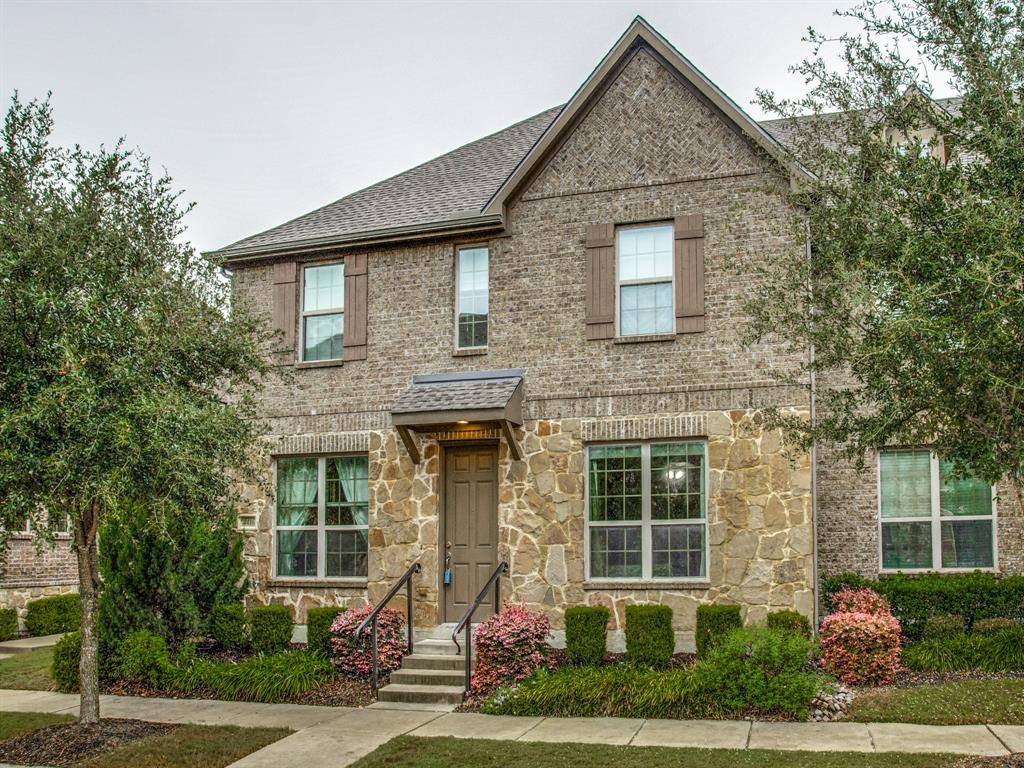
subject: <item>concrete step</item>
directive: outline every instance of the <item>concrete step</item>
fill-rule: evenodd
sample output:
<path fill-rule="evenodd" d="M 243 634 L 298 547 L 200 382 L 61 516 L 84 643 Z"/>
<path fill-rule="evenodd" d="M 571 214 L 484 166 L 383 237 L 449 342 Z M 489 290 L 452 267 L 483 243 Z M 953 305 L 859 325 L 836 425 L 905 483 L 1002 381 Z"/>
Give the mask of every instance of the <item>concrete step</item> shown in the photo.
<path fill-rule="evenodd" d="M 435 685 L 458 686 L 464 684 L 464 669 L 449 670 L 441 669 L 409 669 L 403 664 L 402 668 L 392 673 L 390 678 L 392 683 L 403 685 Z"/>
<path fill-rule="evenodd" d="M 64 636 L 63 633 L 43 636 L 33 637 L 26 637 L 8 641 L 0 642 L 0 653 L 9 654 L 29 652 L 43 648 L 47 648 L 55 646 L 60 639 Z"/>
<path fill-rule="evenodd" d="M 402 661 L 402 669 L 424 669 L 457 671 L 464 669 L 464 656 L 448 655 L 434 655 L 421 653 L 417 650 L 413 655 L 404 657 Z"/>
<path fill-rule="evenodd" d="M 381 688 L 378 692 L 378 701 L 429 704 L 460 704 L 463 699 L 463 687 L 459 685 L 412 685 L 393 683 Z"/>
<path fill-rule="evenodd" d="M 414 653 L 422 653 L 428 655 L 439 655 L 458 656 L 458 649 L 454 643 L 449 639 L 425 639 L 423 640 L 414 642 Z"/>
<path fill-rule="evenodd" d="M 397 702 L 379 701 L 365 707 L 368 709 L 377 709 L 403 711 L 423 711 L 445 713 L 452 712 L 456 706 L 455 704 L 434 703 L 417 703 Z M 4 768 L 1 763 L 0 768 Z"/>

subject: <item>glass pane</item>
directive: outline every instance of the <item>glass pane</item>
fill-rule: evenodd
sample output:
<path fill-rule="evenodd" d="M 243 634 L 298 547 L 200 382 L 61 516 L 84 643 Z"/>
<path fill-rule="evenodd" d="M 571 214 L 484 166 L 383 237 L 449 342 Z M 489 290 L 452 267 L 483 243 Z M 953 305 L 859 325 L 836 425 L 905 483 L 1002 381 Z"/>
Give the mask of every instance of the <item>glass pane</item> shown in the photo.
<path fill-rule="evenodd" d="M 488 249 L 484 247 L 461 249 L 458 253 L 458 304 L 457 308 L 458 320 L 457 344 L 460 348 L 486 346 L 487 341 L 488 289 Z"/>
<path fill-rule="evenodd" d="M 882 567 L 888 569 L 932 568 L 932 538 L 930 522 L 909 522 L 907 523 L 882 523 Z"/>
<path fill-rule="evenodd" d="M 881 514 L 882 518 L 901 517 L 931 517 L 931 453 L 926 450 L 893 450 L 880 453 L 880 476 Z"/>
<path fill-rule="evenodd" d="M 304 360 L 308 361 L 341 359 L 343 351 L 343 314 L 334 315 L 319 315 L 305 318 L 304 343 Z"/>
<path fill-rule="evenodd" d="M 970 477 L 956 478 L 953 473 L 953 464 L 943 460 L 940 464 L 940 515 L 945 516 L 987 516 L 992 514 L 992 487 L 983 481 Z"/>
<path fill-rule="evenodd" d="M 695 442 L 651 445 L 651 516 L 653 520 L 701 519 L 705 517 L 704 460 L 704 444 Z"/>
<path fill-rule="evenodd" d="M 590 561 L 591 578 L 639 578 L 642 574 L 641 527 L 593 527 L 590 533 L 591 544 Z"/>
<path fill-rule="evenodd" d="M 669 282 L 622 286 L 620 290 L 620 336 L 669 333 L 674 331 L 672 296 L 672 284 Z"/>
<path fill-rule="evenodd" d="M 639 521 L 642 516 L 642 463 L 640 446 L 597 446 L 590 449 L 590 477 L 589 500 L 590 519 L 598 521 Z"/>
<path fill-rule="evenodd" d="M 326 488 L 326 500 L 325 521 L 326 525 L 368 525 L 368 456 L 348 456 L 327 459 L 325 484 Z"/>
<path fill-rule="evenodd" d="M 701 525 L 657 525 L 652 527 L 652 575 L 657 578 L 670 578 L 703 577 L 705 573 L 705 546 L 704 541 L 705 527 Z"/>
<path fill-rule="evenodd" d="M 363 530 L 355 531 L 326 531 L 325 576 L 330 577 L 365 577 L 367 573 L 367 551 L 368 547 L 367 532 Z"/>
<path fill-rule="evenodd" d="M 994 565 L 992 540 L 992 520 L 964 521 L 951 521 L 942 521 L 941 526 L 942 568 L 990 568 Z"/>
<path fill-rule="evenodd" d="M 671 224 L 648 227 L 618 230 L 619 280 L 627 280 L 659 278 L 672 278 L 673 270 L 673 230 Z"/>
<path fill-rule="evenodd" d="M 343 264 L 332 264 L 323 266 L 306 267 L 304 271 L 304 282 L 303 311 L 310 312 L 334 309 L 342 310 L 344 305 L 344 273 Z"/>
<path fill-rule="evenodd" d="M 277 526 L 318 525 L 318 516 L 317 459 L 309 459 L 282 459 L 277 462 Z"/>
<path fill-rule="evenodd" d="M 313 530 L 286 531 L 277 531 L 278 548 L 277 553 L 277 570 L 279 576 L 317 577 L 317 532 Z"/>

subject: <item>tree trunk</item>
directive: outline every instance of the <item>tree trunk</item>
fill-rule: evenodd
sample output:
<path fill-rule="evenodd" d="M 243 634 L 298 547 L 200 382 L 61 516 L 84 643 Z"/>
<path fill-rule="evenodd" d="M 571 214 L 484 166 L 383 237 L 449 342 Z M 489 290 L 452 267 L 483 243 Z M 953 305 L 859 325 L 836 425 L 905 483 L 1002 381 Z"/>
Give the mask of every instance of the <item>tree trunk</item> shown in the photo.
<path fill-rule="evenodd" d="M 100 717 L 99 698 L 98 642 L 98 595 L 99 585 L 97 532 L 100 507 L 98 500 L 93 500 L 78 519 L 74 527 L 79 577 L 81 605 L 81 651 L 79 668 L 80 684 L 80 723 L 97 723 Z"/>

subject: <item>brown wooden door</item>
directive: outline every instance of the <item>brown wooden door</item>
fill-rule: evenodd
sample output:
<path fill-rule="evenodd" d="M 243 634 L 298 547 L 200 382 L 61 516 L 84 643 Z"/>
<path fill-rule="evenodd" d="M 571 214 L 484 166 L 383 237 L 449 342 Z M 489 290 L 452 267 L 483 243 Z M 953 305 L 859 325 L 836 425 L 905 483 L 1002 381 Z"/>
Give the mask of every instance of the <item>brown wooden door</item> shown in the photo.
<path fill-rule="evenodd" d="M 445 586 L 442 579 L 444 621 L 458 621 L 484 585 L 496 566 L 498 529 L 497 518 L 498 483 L 497 478 L 498 447 L 490 444 L 447 448 L 445 454 L 445 484 L 442 562 L 443 570 L 445 556 L 450 554 L 451 581 Z M 488 597 L 473 616 L 475 622 L 492 614 L 493 598 Z"/>

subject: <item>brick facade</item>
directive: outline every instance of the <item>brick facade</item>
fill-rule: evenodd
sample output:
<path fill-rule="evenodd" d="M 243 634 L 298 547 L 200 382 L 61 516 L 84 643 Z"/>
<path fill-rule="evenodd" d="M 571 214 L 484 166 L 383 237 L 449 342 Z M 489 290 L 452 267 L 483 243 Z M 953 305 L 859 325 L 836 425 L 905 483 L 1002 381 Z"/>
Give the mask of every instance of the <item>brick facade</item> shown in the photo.
<path fill-rule="evenodd" d="M 61 535 L 51 544 L 37 543 L 31 535 L 17 534 L 9 539 L 0 556 L 0 607 L 12 607 L 18 610 L 19 623 L 23 629 L 24 612 L 28 601 L 39 597 L 55 595 L 77 590 L 77 565 L 69 538 Z"/>

